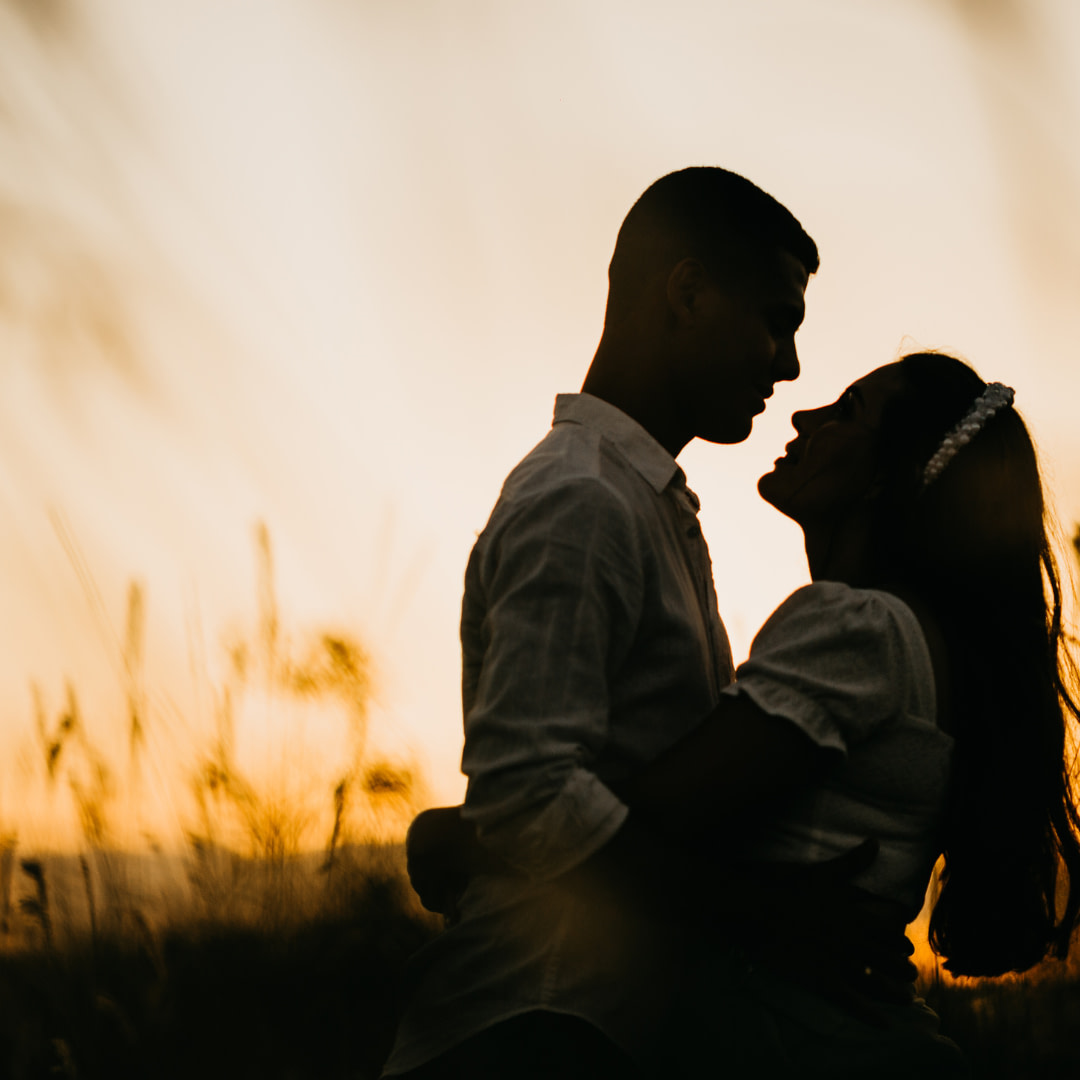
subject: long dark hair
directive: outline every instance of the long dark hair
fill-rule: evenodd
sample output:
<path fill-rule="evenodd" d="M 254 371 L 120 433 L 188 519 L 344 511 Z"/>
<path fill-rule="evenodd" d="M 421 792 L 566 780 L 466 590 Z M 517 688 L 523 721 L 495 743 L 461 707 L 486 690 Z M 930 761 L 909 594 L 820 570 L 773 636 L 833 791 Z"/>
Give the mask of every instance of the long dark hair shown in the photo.
<path fill-rule="evenodd" d="M 1022 418 L 1011 406 L 997 412 L 930 485 L 923 484 L 923 468 L 945 436 L 961 419 L 987 386 L 969 366 L 947 355 L 919 352 L 899 362 L 906 388 L 886 405 L 880 427 L 882 480 L 874 537 L 878 576 L 914 590 L 933 611 L 945 636 L 952 684 L 952 731 L 956 740 L 953 780 L 942 836 L 944 868 L 930 923 L 930 942 L 954 975 L 993 975 L 1026 970 L 1047 956 L 1065 957 L 1080 914 L 1080 820 L 1068 772 L 1066 728 L 1080 717 L 1061 619 L 1061 582 L 1051 546 L 1036 451 Z"/>

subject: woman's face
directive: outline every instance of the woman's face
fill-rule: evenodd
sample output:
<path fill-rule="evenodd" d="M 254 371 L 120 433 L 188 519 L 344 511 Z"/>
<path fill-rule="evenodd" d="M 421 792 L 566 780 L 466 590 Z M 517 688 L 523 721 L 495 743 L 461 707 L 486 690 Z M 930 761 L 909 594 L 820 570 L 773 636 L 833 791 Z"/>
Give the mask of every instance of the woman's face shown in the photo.
<path fill-rule="evenodd" d="M 878 434 L 885 405 L 905 387 L 899 363 L 882 366 L 853 383 L 834 403 L 815 410 L 796 412 L 791 419 L 798 436 L 786 445 L 785 454 L 775 462 L 773 469 L 759 480 L 758 489 L 763 498 L 777 509 L 803 526 L 839 520 L 859 503 L 871 496 L 878 476 Z"/>

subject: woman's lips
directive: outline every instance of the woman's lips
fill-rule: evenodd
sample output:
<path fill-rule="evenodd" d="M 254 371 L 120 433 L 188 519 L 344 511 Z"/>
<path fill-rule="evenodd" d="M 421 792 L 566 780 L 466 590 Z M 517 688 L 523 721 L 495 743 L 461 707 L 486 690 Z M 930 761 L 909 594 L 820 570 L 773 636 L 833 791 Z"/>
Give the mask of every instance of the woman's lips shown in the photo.
<path fill-rule="evenodd" d="M 785 446 L 785 454 L 775 460 L 777 464 L 782 461 L 786 461 L 793 464 L 798 461 L 801 451 L 797 440 L 794 440 Z"/>

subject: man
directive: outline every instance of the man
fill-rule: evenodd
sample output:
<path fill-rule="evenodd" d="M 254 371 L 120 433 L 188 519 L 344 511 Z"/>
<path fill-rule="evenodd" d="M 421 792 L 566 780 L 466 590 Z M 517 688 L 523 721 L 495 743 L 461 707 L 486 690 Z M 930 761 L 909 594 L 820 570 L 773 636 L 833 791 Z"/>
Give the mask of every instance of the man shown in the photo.
<path fill-rule="evenodd" d="M 462 897 L 457 922 L 414 960 L 412 993 L 385 1074 L 433 1077 L 631 1076 L 650 1044 L 676 974 L 671 943 L 593 869 L 629 844 L 628 811 L 613 789 L 707 716 L 733 672 L 730 649 L 718 612 L 708 552 L 697 521 L 698 504 L 674 458 L 694 437 L 727 444 L 744 440 L 776 384 L 799 374 L 794 335 L 803 319 L 806 281 L 818 268 L 817 248 L 788 210 L 750 182 L 720 168 L 690 168 L 662 177 L 641 196 L 622 224 L 609 270 L 609 295 L 602 337 L 580 394 L 558 396 L 552 432 L 512 471 L 467 567 L 461 626 L 465 731 L 463 770 L 470 779 L 463 811 L 486 849 L 516 872 L 477 875 Z"/>

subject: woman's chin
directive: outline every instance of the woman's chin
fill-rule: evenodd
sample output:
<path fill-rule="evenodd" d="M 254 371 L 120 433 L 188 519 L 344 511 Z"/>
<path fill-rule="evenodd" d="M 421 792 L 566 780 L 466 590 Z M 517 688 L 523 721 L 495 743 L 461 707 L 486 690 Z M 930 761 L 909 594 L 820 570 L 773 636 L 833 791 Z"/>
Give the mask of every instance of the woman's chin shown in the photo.
<path fill-rule="evenodd" d="M 760 496 L 768 503 L 782 512 L 782 509 L 776 501 L 777 492 L 776 489 L 776 472 L 775 468 L 760 477 L 757 483 L 757 489 Z"/>
<path fill-rule="evenodd" d="M 792 503 L 781 478 L 777 477 L 775 470 L 765 474 L 759 479 L 757 487 L 759 494 L 763 500 L 779 512 L 797 523 L 801 524 L 796 507 Z"/>

